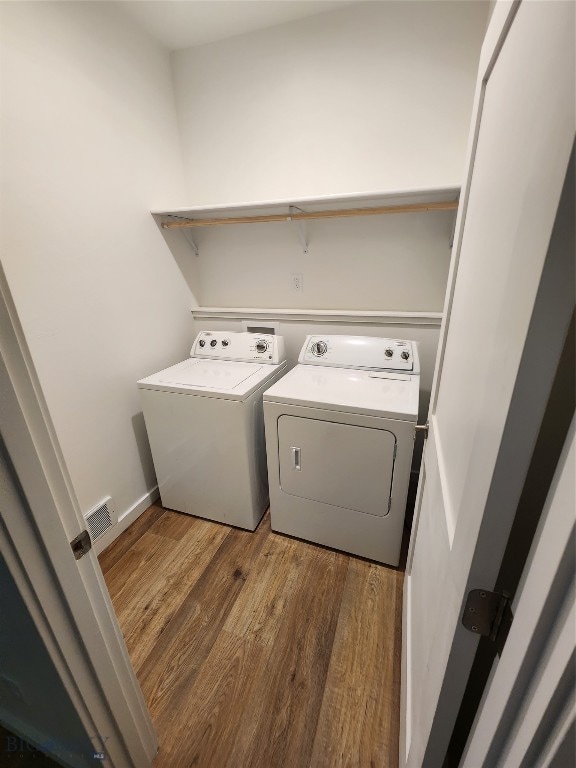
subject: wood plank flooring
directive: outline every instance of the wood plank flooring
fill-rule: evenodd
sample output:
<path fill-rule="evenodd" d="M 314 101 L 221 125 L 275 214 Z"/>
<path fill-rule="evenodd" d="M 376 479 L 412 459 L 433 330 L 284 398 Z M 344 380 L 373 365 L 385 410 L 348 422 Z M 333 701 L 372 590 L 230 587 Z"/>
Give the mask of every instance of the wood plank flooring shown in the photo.
<path fill-rule="evenodd" d="M 160 744 L 154 768 L 397 768 L 399 720 L 402 570 L 390 568 L 271 532 L 267 514 L 254 534 L 167 510 L 154 504 L 99 557 L 134 667 L 153 718 Z"/>

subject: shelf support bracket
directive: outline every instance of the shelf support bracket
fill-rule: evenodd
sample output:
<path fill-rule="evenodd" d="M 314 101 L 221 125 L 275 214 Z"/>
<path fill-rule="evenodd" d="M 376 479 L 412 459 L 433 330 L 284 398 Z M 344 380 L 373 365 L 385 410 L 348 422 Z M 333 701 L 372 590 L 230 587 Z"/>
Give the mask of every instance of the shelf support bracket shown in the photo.
<path fill-rule="evenodd" d="M 291 218 L 292 214 L 299 212 L 303 212 L 302 209 L 295 207 L 297 206 L 289 205 L 289 214 L 287 220 L 295 224 L 297 228 L 299 238 L 304 255 L 308 255 L 308 243 L 306 230 L 305 225 L 302 220 L 294 220 Z"/>
<path fill-rule="evenodd" d="M 454 216 L 453 223 L 451 229 L 451 233 L 449 243 L 449 248 L 452 249 L 453 247 L 455 236 L 457 217 L 458 211 L 458 207 L 454 212 Z"/>
<path fill-rule="evenodd" d="M 180 230 L 193 250 L 196 257 L 200 256 L 199 255 L 199 249 L 197 244 L 192 233 L 191 229 L 184 227 L 183 226 Z M 163 228 L 168 228 L 172 222 L 181 222 L 187 220 L 182 217 L 174 216 L 170 216 L 168 222 L 164 222 L 162 225 Z"/>
<path fill-rule="evenodd" d="M 197 258 L 199 255 L 199 250 L 197 245 L 189 229 L 182 229 L 183 232 L 187 240 L 192 248 Z"/>

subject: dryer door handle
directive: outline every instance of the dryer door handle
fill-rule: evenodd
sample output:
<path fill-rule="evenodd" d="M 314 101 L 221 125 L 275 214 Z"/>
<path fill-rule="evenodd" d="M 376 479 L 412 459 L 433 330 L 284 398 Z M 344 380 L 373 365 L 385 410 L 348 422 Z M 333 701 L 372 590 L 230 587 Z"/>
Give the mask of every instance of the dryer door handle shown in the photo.
<path fill-rule="evenodd" d="M 294 470 L 301 471 L 301 449 L 298 447 L 291 447 L 292 457 L 292 469 Z"/>

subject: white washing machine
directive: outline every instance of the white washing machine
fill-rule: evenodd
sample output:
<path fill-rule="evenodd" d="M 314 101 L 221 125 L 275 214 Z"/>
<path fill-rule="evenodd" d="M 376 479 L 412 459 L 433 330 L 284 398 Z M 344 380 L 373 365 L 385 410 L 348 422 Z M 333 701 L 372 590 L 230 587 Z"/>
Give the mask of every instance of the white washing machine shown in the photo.
<path fill-rule="evenodd" d="M 264 393 L 264 410 L 270 495 L 271 526 L 273 530 L 392 565 L 398 565 L 399 560 L 419 401 L 419 362 L 415 342 L 371 337 L 328 335 L 308 336 L 301 351 L 298 365 Z"/>
<path fill-rule="evenodd" d="M 268 496 L 262 403 L 262 392 L 285 371 L 283 337 L 245 333 L 203 332 L 197 336 L 188 359 L 138 382 L 146 425 L 163 506 L 193 515 L 251 530 L 255 529 L 268 505 Z"/>

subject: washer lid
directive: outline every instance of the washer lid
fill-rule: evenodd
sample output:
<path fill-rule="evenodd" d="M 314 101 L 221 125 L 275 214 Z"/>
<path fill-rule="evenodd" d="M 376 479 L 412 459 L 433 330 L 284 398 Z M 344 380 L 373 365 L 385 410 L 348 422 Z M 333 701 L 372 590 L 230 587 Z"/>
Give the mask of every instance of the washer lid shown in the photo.
<path fill-rule="evenodd" d="M 170 367 L 139 381 L 137 386 L 142 389 L 151 389 L 159 391 L 201 395 L 215 397 L 222 396 L 228 399 L 243 399 L 253 392 L 263 382 L 277 371 L 279 366 L 217 360 L 205 360 L 192 358 Z"/>
<path fill-rule="evenodd" d="M 418 414 L 420 376 L 400 373 L 361 370 L 320 366 L 297 365 L 264 393 L 264 401 L 291 404 L 378 416 L 381 417 L 416 422 Z"/>

